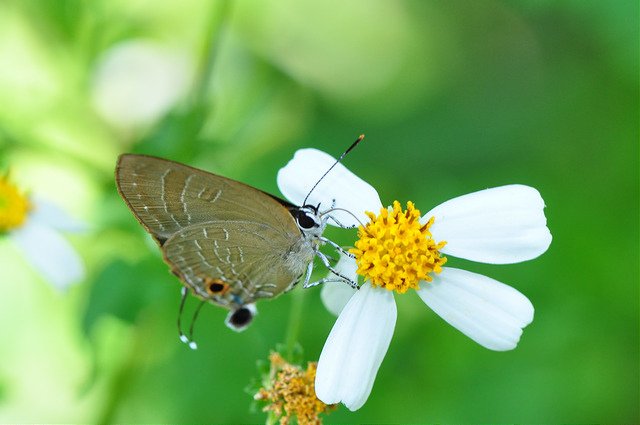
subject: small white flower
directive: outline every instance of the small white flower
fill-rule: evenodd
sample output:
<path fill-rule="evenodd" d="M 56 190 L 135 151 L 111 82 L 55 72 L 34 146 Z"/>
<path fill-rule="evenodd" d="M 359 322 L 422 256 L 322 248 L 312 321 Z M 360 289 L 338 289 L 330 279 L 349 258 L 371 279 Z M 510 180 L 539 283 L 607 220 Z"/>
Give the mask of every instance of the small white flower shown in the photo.
<path fill-rule="evenodd" d="M 20 193 L 16 186 L 9 182 L 7 176 L 0 176 L 0 236 L 7 235 L 16 245 L 25 257 L 39 273 L 59 290 L 63 290 L 71 284 L 84 278 L 84 266 L 79 256 L 70 244 L 60 235 L 59 231 L 65 231 L 72 232 L 81 230 L 82 226 L 57 207 L 46 201 L 37 197 L 30 198 Z"/>
<path fill-rule="evenodd" d="M 193 77 L 192 64 L 188 57 L 166 46 L 147 40 L 131 40 L 116 45 L 104 53 L 98 62 L 93 79 L 92 92 L 92 101 L 98 113 L 108 122 L 118 128 L 125 130 L 137 129 L 152 124 L 170 110 L 188 91 Z"/>
<path fill-rule="evenodd" d="M 445 254 L 480 262 L 496 264 L 516 263 L 532 259 L 544 253 L 550 244 L 551 237 L 543 211 L 544 203 L 538 191 L 528 186 L 512 185 L 484 190 L 455 198 L 436 207 L 421 217 L 411 202 L 405 212 L 396 201 L 392 207 L 383 208 L 376 190 L 339 163 L 308 197 L 307 204 L 339 207 L 351 211 L 364 226 L 360 227 L 355 250 L 356 260 L 344 256 L 336 267 L 344 274 L 355 277 L 355 270 L 366 279 L 359 291 L 334 285 L 323 288 L 322 298 L 328 309 L 339 316 L 331 331 L 320 356 L 316 379 L 316 391 L 320 400 L 328 404 L 342 402 L 351 410 L 358 410 L 369 396 L 377 372 L 387 350 L 394 330 L 397 315 L 393 292 L 401 294 L 413 288 L 426 304 L 447 322 L 484 347 L 499 351 L 510 350 L 516 347 L 524 327 L 533 320 L 534 309 L 529 300 L 515 289 L 483 275 L 443 266 L 446 261 Z M 335 161 L 330 155 L 314 149 L 304 149 L 298 151 L 290 162 L 278 173 L 278 184 L 282 193 L 292 202 L 300 204 L 312 186 Z M 348 214 L 336 210 L 335 216 L 342 225 L 356 225 L 361 224 Z M 365 212 L 380 210 L 379 216 Z"/>

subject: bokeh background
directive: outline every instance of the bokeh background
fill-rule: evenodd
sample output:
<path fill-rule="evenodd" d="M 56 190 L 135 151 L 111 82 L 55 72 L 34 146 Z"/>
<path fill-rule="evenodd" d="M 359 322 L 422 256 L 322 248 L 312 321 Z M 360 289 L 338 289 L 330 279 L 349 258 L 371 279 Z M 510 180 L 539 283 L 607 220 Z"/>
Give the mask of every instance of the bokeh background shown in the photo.
<path fill-rule="evenodd" d="M 299 147 L 317 147 L 337 156 L 361 132 L 368 136 L 344 163 L 377 188 L 384 202 L 414 200 L 423 211 L 454 196 L 508 183 L 523 183 L 541 190 L 554 240 L 548 252 L 535 261 L 507 266 L 488 266 L 450 259 L 450 264 L 483 273 L 516 287 L 533 301 L 537 313 L 516 350 L 500 354 L 482 348 L 439 319 L 414 296 L 399 297 L 397 330 L 367 404 L 354 414 L 342 407 L 325 418 L 327 423 L 396 422 L 639 423 L 638 204 L 638 3 L 567 1 L 284 1 L 4 0 L 0 3 L 0 164 L 22 188 L 51 200 L 87 225 L 84 233 L 68 236 L 86 263 L 86 278 L 61 293 L 35 273 L 7 238 L 0 238 L 0 422 L 209 422 L 213 423 L 264 422 L 265 414 L 251 409 L 251 396 L 243 390 L 257 374 L 256 362 L 287 337 L 292 309 L 302 308 L 298 338 L 308 360 L 316 360 L 334 319 L 321 305 L 318 290 L 296 291 L 259 305 L 260 313 L 248 331 L 237 335 L 224 326 L 225 311 L 206 305 L 196 326 L 197 352 L 179 343 L 175 326 L 180 286 L 116 192 L 112 173 L 118 153 L 137 152 L 166 157 L 234 178 L 276 194 L 275 175 Z M 343 244 L 353 243 L 353 233 L 332 230 L 328 236 Z"/>

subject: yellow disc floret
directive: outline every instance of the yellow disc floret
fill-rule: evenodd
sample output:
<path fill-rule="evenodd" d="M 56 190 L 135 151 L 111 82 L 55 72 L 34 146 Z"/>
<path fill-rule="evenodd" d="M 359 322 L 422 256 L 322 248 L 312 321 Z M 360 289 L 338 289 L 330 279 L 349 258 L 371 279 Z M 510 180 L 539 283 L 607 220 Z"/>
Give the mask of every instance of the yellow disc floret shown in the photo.
<path fill-rule="evenodd" d="M 442 265 L 446 263 L 446 257 L 442 257 L 439 251 L 446 245 L 445 241 L 435 243 L 429 230 L 434 221 L 432 216 L 424 226 L 420 222 L 420 211 L 415 208 L 413 202 L 408 202 L 406 211 L 403 211 L 399 201 L 394 201 L 392 210 L 383 207 L 378 216 L 370 212 L 366 213 L 371 221 L 365 226 L 360 226 L 358 232 L 359 240 L 355 243 L 355 248 L 350 250 L 356 257 L 358 268 L 357 272 L 374 285 L 401 293 L 405 293 L 409 289 L 418 289 L 418 285 L 421 280 L 432 281 L 431 272 L 440 273 Z"/>
<path fill-rule="evenodd" d="M 9 182 L 8 177 L 0 175 L 0 232 L 11 230 L 22 225 L 26 218 L 27 214 L 31 208 L 29 201 L 25 195 L 21 194 L 16 186 Z"/>

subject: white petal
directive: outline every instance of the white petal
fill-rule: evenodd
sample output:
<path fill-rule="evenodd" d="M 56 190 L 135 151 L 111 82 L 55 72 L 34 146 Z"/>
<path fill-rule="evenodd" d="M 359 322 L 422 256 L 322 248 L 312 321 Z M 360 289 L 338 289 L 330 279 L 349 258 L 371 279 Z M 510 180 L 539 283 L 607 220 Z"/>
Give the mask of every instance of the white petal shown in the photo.
<path fill-rule="evenodd" d="M 50 282 L 59 289 L 64 289 L 69 285 L 80 280 L 84 277 L 84 267 L 80 258 L 72 246 L 55 230 L 41 223 L 31 220 L 26 225 L 12 232 L 11 237 L 32 265 Z"/>
<path fill-rule="evenodd" d="M 434 277 L 433 282 L 421 282 L 418 294 L 425 303 L 447 322 L 484 347 L 498 351 L 510 350 L 516 347 L 522 333 L 522 329 L 533 320 L 534 309 L 530 301 L 523 295 L 513 288 L 488 277 L 463 270 L 445 267 L 442 272 Z"/>
<path fill-rule="evenodd" d="M 545 252 L 550 245 L 552 237 L 546 225 L 546 218 L 543 211 L 545 203 L 536 189 L 522 185 L 509 185 L 476 192 L 452 199 L 438 206 L 423 216 L 423 223 L 434 215 L 435 221 L 431 229 L 435 241 L 445 240 L 448 244 L 442 249 L 443 253 L 479 262 L 501 264 L 515 263 L 535 258 Z"/>
<path fill-rule="evenodd" d="M 82 222 L 72 217 L 56 205 L 43 198 L 37 196 L 33 196 L 32 199 L 34 206 L 33 212 L 30 213 L 29 218 L 32 220 L 48 225 L 56 229 L 71 232 L 80 232 L 86 230 L 86 225 Z"/>
<path fill-rule="evenodd" d="M 376 190 L 370 185 L 358 177 L 341 164 L 337 164 L 318 185 L 307 199 L 306 204 L 315 205 L 321 204 L 321 211 L 329 209 L 335 199 L 335 207 L 343 208 L 353 213 L 361 222 L 366 223 L 369 219 L 363 212 L 370 211 L 377 213 L 382 204 Z M 335 159 L 329 155 L 319 150 L 310 148 L 298 150 L 286 166 L 279 170 L 277 180 L 280 191 L 291 202 L 300 206 L 311 189 L 319 180 L 322 175 L 335 163 Z M 344 212 L 337 211 L 330 214 L 344 225 L 349 226 L 358 225 L 357 221 L 350 215 Z M 330 219 L 329 224 L 335 224 Z"/>
<path fill-rule="evenodd" d="M 346 407 L 353 411 L 359 409 L 366 401 L 371 391 L 377 372 L 387 350 L 394 330 L 397 314 L 396 307 L 392 292 L 379 288 L 374 288 L 367 281 L 348 302 L 335 323 L 325 344 L 318 363 L 315 386 L 318 398 L 327 404 L 344 403 Z"/>
<path fill-rule="evenodd" d="M 321 299 L 326 308 L 333 314 L 338 316 L 351 297 L 356 293 L 356 289 L 343 282 L 331 282 L 322 283 Z M 341 253 L 340 259 L 334 268 L 343 275 L 352 279 L 352 281 L 357 282 L 357 265 L 354 259 L 342 254 Z M 334 277 L 333 272 L 328 275 L 329 278 Z"/>

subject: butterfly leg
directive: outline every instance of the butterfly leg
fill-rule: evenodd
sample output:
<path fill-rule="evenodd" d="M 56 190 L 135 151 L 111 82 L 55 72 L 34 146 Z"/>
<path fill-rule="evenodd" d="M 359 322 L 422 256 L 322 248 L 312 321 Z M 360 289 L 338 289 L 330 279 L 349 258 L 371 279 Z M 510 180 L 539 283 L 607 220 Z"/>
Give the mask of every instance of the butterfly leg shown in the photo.
<path fill-rule="evenodd" d="M 312 271 L 313 273 L 313 261 L 311 261 L 307 267 L 306 275 L 305 278 L 303 286 L 304 288 L 308 287 L 311 277 Z"/>
<path fill-rule="evenodd" d="M 334 282 L 337 283 L 347 283 L 352 287 L 355 289 L 359 289 L 359 287 L 354 287 L 350 284 L 352 283 L 345 282 L 345 280 L 341 278 L 337 277 L 326 277 L 310 284 L 309 287 L 312 287 L 320 285 L 326 283 Z"/>
<path fill-rule="evenodd" d="M 320 239 L 322 242 L 327 243 L 333 247 L 338 251 L 346 256 L 350 258 L 355 258 L 355 255 L 352 254 L 345 250 L 340 246 L 334 242 L 325 237 L 320 236 Z"/>
<path fill-rule="evenodd" d="M 348 226 L 344 225 L 334 217 L 332 215 L 328 215 L 327 219 L 330 219 L 335 222 L 338 227 L 345 229 L 350 229 L 357 228 L 355 227 L 357 226 L 353 225 Z M 334 209 L 336 205 L 336 201 L 335 198 L 333 198 L 331 204 L 329 211 L 330 210 Z"/>
<path fill-rule="evenodd" d="M 316 256 L 318 256 L 326 267 L 335 275 L 341 279 L 355 289 L 358 289 L 358 284 L 348 277 L 342 274 L 331 266 L 329 259 L 320 251 L 316 251 Z M 304 288 L 312 287 L 322 283 L 322 279 L 318 281 L 311 283 L 305 285 Z"/>
<path fill-rule="evenodd" d="M 357 227 L 356 225 L 350 225 L 348 226 L 343 224 L 334 217 L 331 215 L 329 215 L 328 218 L 335 222 L 338 227 L 345 229 L 353 229 Z"/>

